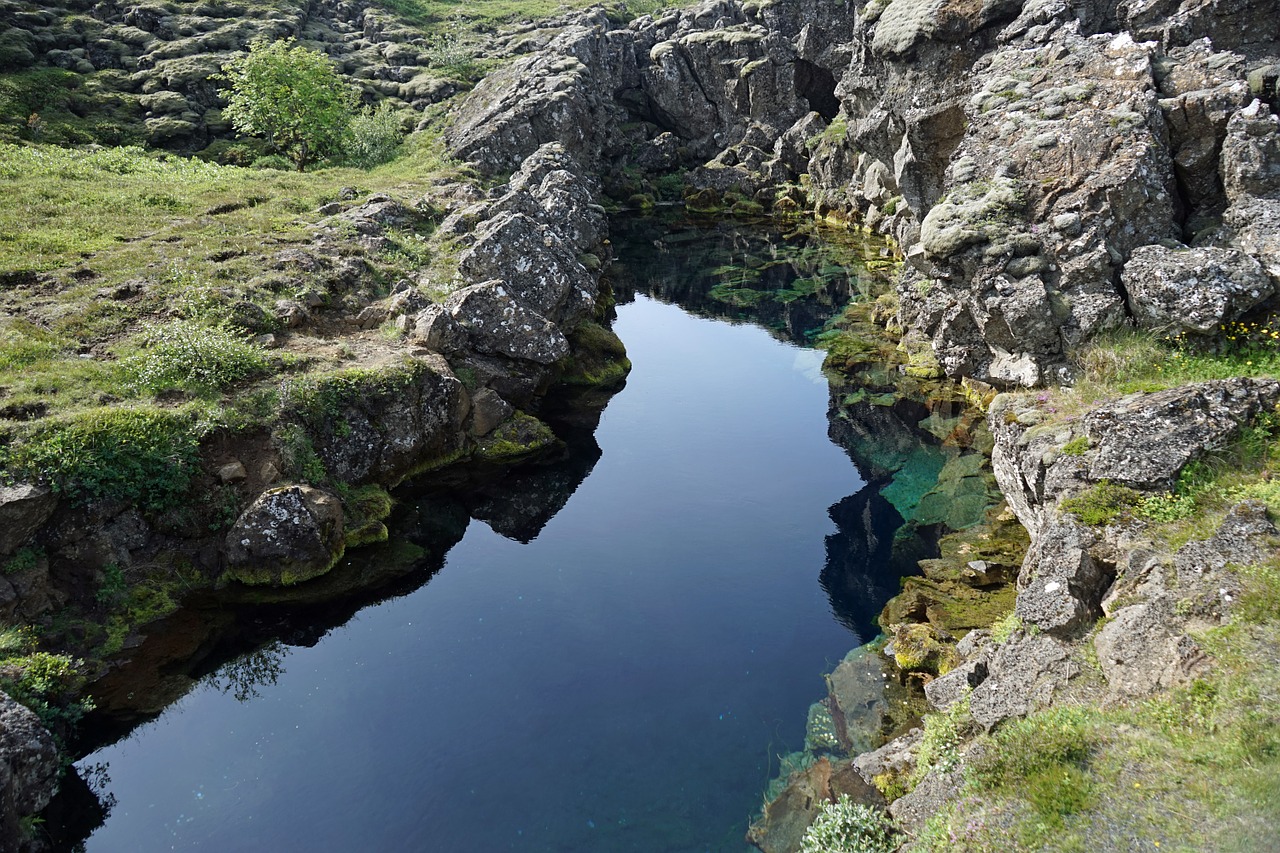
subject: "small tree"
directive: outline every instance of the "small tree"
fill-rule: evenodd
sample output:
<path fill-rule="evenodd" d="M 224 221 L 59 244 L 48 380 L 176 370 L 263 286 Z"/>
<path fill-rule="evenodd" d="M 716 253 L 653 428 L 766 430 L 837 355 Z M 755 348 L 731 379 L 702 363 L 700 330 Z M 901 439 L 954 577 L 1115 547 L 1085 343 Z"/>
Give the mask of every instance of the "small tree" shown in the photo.
<path fill-rule="evenodd" d="M 315 159 L 338 151 L 354 112 L 356 94 L 339 76 L 327 58 L 288 40 L 272 42 L 254 40 L 247 53 L 224 65 L 224 78 L 231 84 L 222 92 L 229 102 L 224 114 L 238 132 L 261 137 L 295 163 L 300 172 Z"/>

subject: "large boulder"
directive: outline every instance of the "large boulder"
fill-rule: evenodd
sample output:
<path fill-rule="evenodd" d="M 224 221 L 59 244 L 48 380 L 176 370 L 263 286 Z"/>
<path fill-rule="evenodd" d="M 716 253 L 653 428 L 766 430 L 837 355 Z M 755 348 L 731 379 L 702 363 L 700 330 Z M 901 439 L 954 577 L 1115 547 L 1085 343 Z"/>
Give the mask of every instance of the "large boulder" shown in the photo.
<path fill-rule="evenodd" d="M 60 764 L 56 742 L 33 712 L 0 691 L 0 846 L 7 850 L 18 849 L 17 845 L 25 839 L 20 824 L 22 818 L 38 813 L 49 803 L 57 789 Z"/>
<path fill-rule="evenodd" d="M 1162 246 L 1148 246 L 1136 249 L 1124 267 L 1122 278 L 1134 317 L 1146 328 L 1168 332 L 1188 332 L 1204 335 L 1217 333 L 1223 324 L 1239 317 L 1274 295 L 1275 285 L 1262 265 L 1255 259 L 1235 249 L 1193 248 L 1175 250 Z"/>
<path fill-rule="evenodd" d="M 542 365 L 550 365 L 570 353 L 568 341 L 558 327 L 544 316 L 520 303 L 509 291 L 504 281 L 494 280 L 466 287 L 450 295 L 445 305 L 457 322 L 466 330 L 471 344 L 479 351 L 527 361 Z"/>
<path fill-rule="evenodd" d="M 227 578 L 252 585 L 289 586 L 327 573 L 344 551 L 343 509 L 337 497 L 320 489 L 303 485 L 286 485 L 263 492 L 240 516 L 226 537 Z"/>
<path fill-rule="evenodd" d="M 442 356 L 429 352 L 413 357 L 408 356 L 379 365 L 338 372 L 318 380 L 314 391 L 291 403 L 286 413 L 304 426 L 316 452 L 331 476 L 346 483 L 397 482 L 434 461 L 459 451 L 463 424 L 469 408 L 465 389 Z"/>
<path fill-rule="evenodd" d="M 523 307 L 546 318 L 561 321 L 578 317 L 594 308 L 595 279 L 577 258 L 575 251 L 564 243 L 550 226 L 542 225 L 524 214 L 503 212 L 485 221 L 476 230 L 473 245 L 463 252 L 459 260 L 459 271 L 466 281 L 476 283 L 502 279 L 505 291 Z"/>

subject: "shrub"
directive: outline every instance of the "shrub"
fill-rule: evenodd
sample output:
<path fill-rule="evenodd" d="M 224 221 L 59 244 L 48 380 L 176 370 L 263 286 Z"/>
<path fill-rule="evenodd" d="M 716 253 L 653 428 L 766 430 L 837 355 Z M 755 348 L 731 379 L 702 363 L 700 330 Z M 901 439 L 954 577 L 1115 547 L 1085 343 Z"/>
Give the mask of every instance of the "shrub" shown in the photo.
<path fill-rule="evenodd" d="M 367 169 L 393 159 L 401 143 L 402 135 L 400 117 L 388 102 L 384 101 L 375 108 L 367 108 L 350 121 L 345 159 L 350 165 Z"/>
<path fill-rule="evenodd" d="M 892 823 L 882 811 L 866 805 L 852 802 L 847 794 L 842 794 L 838 801 L 826 803 L 804 835 L 800 849 L 801 853 L 888 853 L 897 847 L 898 839 Z"/>
<path fill-rule="evenodd" d="M 289 160 L 282 156 L 277 154 L 272 154 L 259 157 L 252 161 L 251 168 L 261 170 L 289 171 L 293 168 Z"/>
<path fill-rule="evenodd" d="M 266 353 L 260 348 L 241 340 L 229 332 L 190 321 L 178 321 L 167 324 L 152 326 L 140 336 L 142 351 L 125 362 L 125 370 L 132 374 L 134 384 L 139 388 L 155 392 L 176 389 L 201 392 L 215 392 L 267 372 L 269 362 Z"/>

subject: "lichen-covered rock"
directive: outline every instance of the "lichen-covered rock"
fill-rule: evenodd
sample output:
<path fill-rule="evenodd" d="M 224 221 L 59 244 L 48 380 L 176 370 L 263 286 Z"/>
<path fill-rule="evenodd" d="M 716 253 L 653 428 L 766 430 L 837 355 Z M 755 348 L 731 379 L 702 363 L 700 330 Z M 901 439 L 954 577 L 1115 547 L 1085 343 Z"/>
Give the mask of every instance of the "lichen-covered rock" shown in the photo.
<path fill-rule="evenodd" d="M 11 554 L 38 530 L 52 515 L 57 505 L 57 497 L 49 487 L 35 484 L 17 484 L 10 486 L 0 485 L 0 556 Z"/>
<path fill-rule="evenodd" d="M 1260 413 L 1274 409 L 1280 398 L 1280 382 L 1268 379 L 1239 378 L 1199 383 L 1156 393 L 1131 395 L 1094 410 L 1085 417 L 1084 428 L 1094 449 L 1087 453 L 1089 481 L 1107 480 L 1139 489 L 1170 490 L 1184 466 L 1208 451 L 1222 447 L 1228 439 Z"/>
<path fill-rule="evenodd" d="M 1032 636 L 1019 631 L 1005 643 L 996 647 L 991 653 L 987 665 L 989 675 L 970 693 L 970 713 L 974 721 L 989 731 L 997 724 L 1009 718 L 1023 716 L 1035 709 L 1046 706 L 1065 683 L 1078 672 L 1078 666 L 1070 660 L 1068 647 L 1061 641 L 1043 634 Z"/>
<path fill-rule="evenodd" d="M 931 772 L 921 779 L 912 791 L 891 803 L 888 811 L 898 826 L 910 833 L 918 833 L 929 819 L 957 796 L 964 783 L 964 779 L 961 770 L 956 769 L 945 772 Z"/>
<path fill-rule="evenodd" d="M 1041 527 L 1034 538 L 1018 578 L 1015 613 L 1022 622 L 1058 636 L 1070 637 L 1090 625 L 1101 613 L 1100 604 L 1111 573 L 1095 559 L 1090 549 L 1096 538 L 1091 531 L 1064 515 Z"/>
<path fill-rule="evenodd" d="M 338 498 L 320 489 L 302 485 L 287 485 L 267 490 L 240 516 L 226 537 L 227 578 L 252 585 L 289 586 L 327 573 L 344 551 L 343 510 Z"/>
<path fill-rule="evenodd" d="M 1125 265 L 1122 277 L 1134 317 L 1146 328 L 1169 332 L 1185 331 L 1203 335 L 1217 332 L 1223 323 L 1236 319 L 1275 294 L 1275 285 L 1258 260 L 1237 250 L 1209 248 L 1193 248 L 1173 250 L 1163 246 L 1149 246 L 1136 249 Z"/>
<path fill-rule="evenodd" d="M 36 715 L 0 691 L 0 845 L 7 849 L 17 849 L 17 844 L 26 841 L 20 825 L 21 819 L 38 813 L 49 803 L 57 789 L 60 764 L 57 747 L 52 735 L 42 725 Z"/>
<path fill-rule="evenodd" d="M 467 334 L 443 305 L 433 304 L 423 309 L 416 315 L 408 336 L 411 343 L 419 344 L 430 350 L 446 354 L 457 352 L 465 346 Z"/>
<path fill-rule="evenodd" d="M 521 304 L 508 290 L 505 281 L 495 280 L 465 287 L 450 296 L 445 305 L 459 325 L 465 329 L 471 343 L 477 350 L 546 365 L 552 364 L 569 353 L 568 341 L 558 327 L 544 316 Z"/>
<path fill-rule="evenodd" d="M 545 318 L 554 318 L 558 321 L 573 320 L 593 308 L 596 285 L 594 278 L 550 226 L 541 225 L 522 213 L 503 213 L 486 220 L 475 230 L 474 243 L 459 259 L 459 272 L 468 282 L 479 283 L 501 278 L 504 291 L 516 300 L 520 306 Z"/>
<path fill-rule="evenodd" d="M 352 485 L 373 482 L 395 484 L 423 466 L 459 451 L 468 404 L 465 389 L 441 355 L 425 353 L 369 367 L 337 372 L 318 380 L 314 391 L 289 404 L 287 415 L 303 424 L 318 456 L 332 477 Z"/>

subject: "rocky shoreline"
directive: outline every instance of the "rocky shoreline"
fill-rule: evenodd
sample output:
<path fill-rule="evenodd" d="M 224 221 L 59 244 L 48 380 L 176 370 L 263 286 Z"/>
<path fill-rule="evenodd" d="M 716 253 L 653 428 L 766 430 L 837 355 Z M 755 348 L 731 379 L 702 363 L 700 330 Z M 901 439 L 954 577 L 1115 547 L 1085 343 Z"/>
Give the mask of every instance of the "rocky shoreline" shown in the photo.
<path fill-rule="evenodd" d="M 890 653 L 903 679 L 912 673 L 939 712 L 962 702 L 983 731 L 1066 697 L 1106 703 L 1188 682 L 1209 663 L 1194 634 L 1229 619 L 1238 588 L 1229 565 L 1261 559 L 1274 531 L 1261 504 L 1240 502 L 1208 539 L 1175 546 L 1145 538 L 1143 523 L 1084 523 L 1070 501 L 1119 485 L 1131 501 L 1168 494 L 1189 464 L 1213 454 L 1276 407 L 1280 388 L 1273 379 L 1229 379 L 1092 402 L 1089 411 L 1067 416 L 1021 388 L 1073 383 L 1083 375 L 1074 354 L 1091 340 L 1124 327 L 1207 339 L 1268 309 L 1280 285 L 1280 7 L 1272 0 L 1215 5 L 1037 0 L 987 3 L 716 0 L 619 24 L 595 9 L 524 35 L 526 45 L 457 105 L 445 137 L 449 150 L 497 188 L 455 182 L 429 200 L 438 217 L 432 240 L 456 255 L 458 276 L 435 301 L 422 281 L 397 284 L 388 298 L 344 306 L 345 323 L 397 323 L 406 343 L 302 393 L 267 434 L 203 455 L 202 485 L 231 484 L 251 497 L 227 534 L 190 536 L 118 501 L 71 508 L 34 483 L 5 489 L 6 554 L 36 537 L 46 556 L 0 587 L 8 611 L 32 620 L 85 590 L 104 565 L 181 554 L 213 582 L 286 586 L 323 575 L 349 545 L 386 535 L 375 507 L 352 528 L 339 495 L 281 476 L 304 446 L 338 483 L 385 486 L 459 460 L 516 461 L 546 449 L 555 439 L 529 412 L 553 384 L 610 385 L 626 374 L 621 346 L 606 328 L 608 295 L 599 291 L 599 270 L 608 264 L 606 194 L 642 208 L 676 189 L 690 208 L 751 214 L 800 212 L 872 228 L 897 240 L 906 259 L 887 321 L 900 332 L 904 375 L 964 380 L 988 410 L 995 478 L 1012 512 L 1031 536 L 1024 559 L 963 560 L 971 574 L 925 576 L 939 586 L 1016 590 L 1016 628 L 997 641 L 981 625 L 943 625 L 936 591 L 917 585 L 889 625 Z M 915 732 L 859 757 L 821 760 L 781 795 L 803 805 L 779 835 L 752 834 L 762 850 L 793 850 L 823 801 L 845 792 L 883 805 L 910 834 L 958 794 L 959 769 L 947 765 L 916 775 L 910 793 L 888 783 L 910 776 L 921 735 Z M 385 196 L 337 205 L 317 229 L 314 251 L 280 260 L 341 270 L 344 238 L 372 245 L 421 213 Z M 48 744 L 35 733 L 8 755 L 8 826 L 43 807 L 53 783 Z M 287 325 L 308 323 L 317 305 L 286 299 L 277 308 Z M 1077 678 L 1095 657 L 1103 682 Z M 16 705 L 14 732 L 32 730 Z M 927 652 L 905 666 L 910 643 Z"/>

